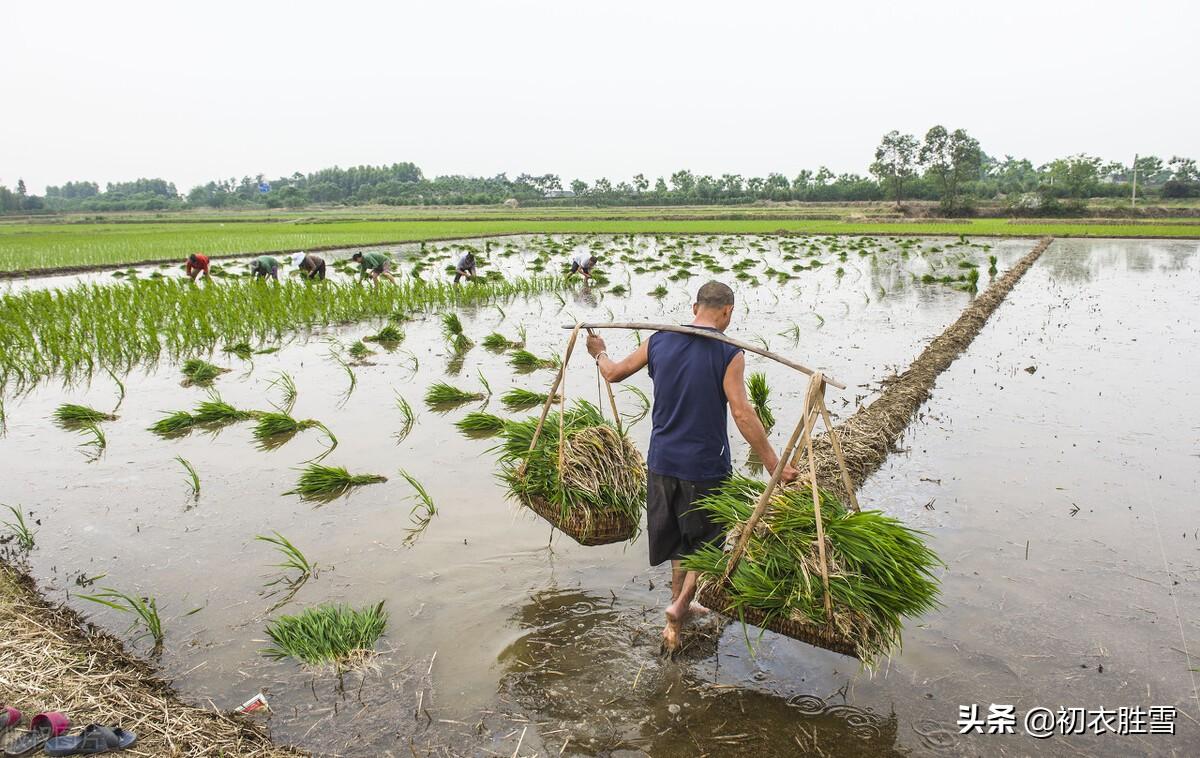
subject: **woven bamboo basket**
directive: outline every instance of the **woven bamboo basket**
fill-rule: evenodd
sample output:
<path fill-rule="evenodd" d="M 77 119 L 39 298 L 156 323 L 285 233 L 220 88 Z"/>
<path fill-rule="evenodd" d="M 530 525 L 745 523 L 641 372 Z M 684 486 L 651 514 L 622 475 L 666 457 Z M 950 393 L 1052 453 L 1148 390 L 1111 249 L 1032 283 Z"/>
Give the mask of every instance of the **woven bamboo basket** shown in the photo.
<path fill-rule="evenodd" d="M 583 546 L 594 546 L 627 541 L 633 538 L 637 532 L 638 524 L 620 514 L 587 512 L 582 508 L 574 506 L 570 511 L 568 517 L 564 519 L 561 509 L 538 496 L 521 497 L 523 503 L 557 529 L 561 531 Z"/>
<path fill-rule="evenodd" d="M 800 641 L 857 659 L 856 649 L 853 642 L 828 628 L 792 619 L 767 619 L 764 613 L 753 608 L 735 609 L 726 592 L 714 583 L 702 585 L 696 595 L 703 606 L 751 625 L 778 633 Z"/>

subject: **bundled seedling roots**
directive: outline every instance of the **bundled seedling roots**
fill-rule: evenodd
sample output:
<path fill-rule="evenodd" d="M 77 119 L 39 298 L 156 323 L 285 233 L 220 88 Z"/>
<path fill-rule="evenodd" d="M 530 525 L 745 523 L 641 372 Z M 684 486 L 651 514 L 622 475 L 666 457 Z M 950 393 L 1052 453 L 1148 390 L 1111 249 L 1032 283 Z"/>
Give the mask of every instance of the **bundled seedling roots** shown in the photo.
<path fill-rule="evenodd" d="M 821 491 L 832 617 L 826 619 L 825 597 L 810 488 L 778 489 L 727 584 L 718 587 L 731 555 L 714 544 L 685 559 L 684 567 L 701 572 L 701 596 L 720 599 L 718 610 L 762 626 L 782 624 L 781 631 L 805 638 L 818 637 L 818 643 L 856 656 L 869 666 L 900 648 L 903 617 L 916 617 L 938 606 L 939 586 L 933 572 L 943 563 L 924 543 L 923 534 L 878 511 L 853 512 L 843 507 L 832 493 Z M 736 476 L 698 504 L 729 531 L 727 547 L 732 548 L 765 486 L 760 482 Z M 798 627 L 811 633 L 794 634 Z"/>
<path fill-rule="evenodd" d="M 563 466 L 559 467 L 560 413 L 550 413 L 534 448 L 529 450 L 537 425 L 537 419 L 506 423 L 501 433 L 501 475 L 513 493 L 531 508 L 582 544 L 592 545 L 631 539 L 637 535 L 646 494 L 645 465 L 637 447 L 603 418 L 598 408 L 584 401 L 578 401 L 565 414 Z"/>
<path fill-rule="evenodd" d="M 1003 275 L 976 297 L 955 322 L 929 344 L 906 371 L 885 381 L 886 387 L 880 396 L 868 406 L 861 408 L 846 421 L 838 426 L 838 435 L 845 454 L 845 460 L 852 481 L 858 486 L 883 463 L 920 407 L 929 397 L 937 378 L 968 347 L 1009 292 L 1052 242 L 1052 238 L 1045 238 Z M 815 440 L 819 483 L 841 492 L 837 462 L 827 435 L 818 435 Z"/>

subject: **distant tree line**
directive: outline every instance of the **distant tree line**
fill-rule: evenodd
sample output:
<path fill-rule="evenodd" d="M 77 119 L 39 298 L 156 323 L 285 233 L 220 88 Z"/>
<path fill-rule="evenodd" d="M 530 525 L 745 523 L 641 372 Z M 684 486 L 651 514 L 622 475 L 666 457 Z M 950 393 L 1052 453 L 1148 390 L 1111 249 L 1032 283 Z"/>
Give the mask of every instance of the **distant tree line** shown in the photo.
<path fill-rule="evenodd" d="M 0 185 L 0 212 L 156 210 L 191 208 L 300 208 L 314 204 L 461 205 L 497 204 L 513 199 L 524 205 L 625 205 L 744 204 L 759 201 L 823 202 L 889 200 L 900 206 L 907 200 L 938 201 L 946 215 L 970 214 L 977 200 L 1003 200 L 1010 212 L 1023 215 L 1061 215 L 1082 212 L 1085 198 L 1130 196 L 1135 176 L 1140 196 L 1168 199 L 1200 196 L 1200 172 L 1194 158 L 1142 156 L 1131 166 L 1082 154 L 1064 157 L 1036 167 L 1026 159 L 989 156 L 964 129 L 949 130 L 938 124 L 921 137 L 892 130 L 881 138 L 867 176 L 851 173 L 836 174 L 824 166 L 789 177 L 780 173 L 747 177 L 737 174 L 703 175 L 684 169 L 652 181 L 642 173 L 622 182 L 601 178 L 590 184 L 578 178 L 566 184 L 555 174 L 481 177 L 454 175 L 427 178 L 414 163 L 327 169 L 272 179 L 260 175 L 211 181 L 180 195 L 174 184 L 159 178 L 107 184 L 102 191 L 96 182 L 81 181 L 48 187 L 44 196 L 29 195 L 21 179 L 14 191 Z"/>

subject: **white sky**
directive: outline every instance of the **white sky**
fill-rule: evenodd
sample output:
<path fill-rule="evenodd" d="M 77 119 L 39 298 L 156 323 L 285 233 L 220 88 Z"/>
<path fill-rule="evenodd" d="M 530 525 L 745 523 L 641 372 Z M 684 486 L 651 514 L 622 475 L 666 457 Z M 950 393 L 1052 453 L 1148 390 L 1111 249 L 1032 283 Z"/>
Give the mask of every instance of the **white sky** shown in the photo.
<path fill-rule="evenodd" d="M 991 155 L 1013 154 L 1039 163 L 1079 151 L 1128 162 L 1134 153 L 1200 157 L 1198 2 L 931 1 L 837 2 L 492 1 L 436 0 L 421 2 L 132 2 L 5 2 L 0 24 L 5 73 L 0 78 L 0 183 L 12 186 L 22 177 L 33 192 L 70 180 L 114 181 L 146 176 L 174 180 L 181 192 L 211 179 L 263 172 L 270 177 L 326 167 L 413 161 L 428 175 L 557 172 L 564 180 L 666 175 L 684 166 L 702 174 L 793 175 L 802 168 L 865 172 L 881 134 L 893 128 L 920 134 L 935 123 L 968 129 Z"/>

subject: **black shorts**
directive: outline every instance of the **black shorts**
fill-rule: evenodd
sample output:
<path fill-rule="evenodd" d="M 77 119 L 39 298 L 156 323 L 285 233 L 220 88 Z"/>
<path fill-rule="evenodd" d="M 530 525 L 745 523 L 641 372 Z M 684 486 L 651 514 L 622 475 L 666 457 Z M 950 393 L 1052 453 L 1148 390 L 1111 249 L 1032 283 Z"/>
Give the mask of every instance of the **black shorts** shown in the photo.
<path fill-rule="evenodd" d="M 570 274 L 573 274 L 581 270 L 585 273 L 590 274 L 590 272 L 593 267 L 589 265 L 584 265 L 582 266 L 577 262 L 572 261 L 571 267 Z"/>
<path fill-rule="evenodd" d="M 650 565 L 655 566 L 669 560 L 679 560 L 691 554 L 704 545 L 718 541 L 723 535 L 722 527 L 712 521 L 707 511 L 694 507 L 694 503 L 718 487 L 724 480 L 689 481 L 649 472 L 647 483 L 647 523 Z"/>

